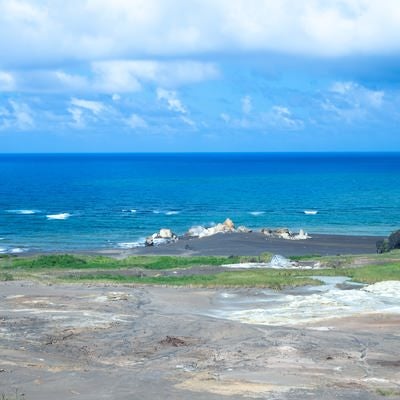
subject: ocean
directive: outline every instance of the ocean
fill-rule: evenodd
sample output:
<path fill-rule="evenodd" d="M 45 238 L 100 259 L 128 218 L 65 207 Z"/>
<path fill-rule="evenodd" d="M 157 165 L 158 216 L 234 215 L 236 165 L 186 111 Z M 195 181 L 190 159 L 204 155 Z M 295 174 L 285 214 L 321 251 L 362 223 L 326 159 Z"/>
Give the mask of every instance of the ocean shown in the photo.
<path fill-rule="evenodd" d="M 245 225 L 252 228 L 271 227 L 287 227 L 296 232 L 301 228 L 310 233 L 323 233 L 361 235 L 386 235 L 400 227 L 400 153 L 202 153 L 198 154 L 108 154 L 0 155 L 0 253 L 16 253 L 26 251 L 60 251 L 92 249 L 129 248 L 143 243 L 144 238 L 162 228 L 170 228 L 179 235 L 196 225 L 210 226 L 229 217 L 238 225 Z M 304 213 L 308 210 L 317 211 L 314 215 Z"/>

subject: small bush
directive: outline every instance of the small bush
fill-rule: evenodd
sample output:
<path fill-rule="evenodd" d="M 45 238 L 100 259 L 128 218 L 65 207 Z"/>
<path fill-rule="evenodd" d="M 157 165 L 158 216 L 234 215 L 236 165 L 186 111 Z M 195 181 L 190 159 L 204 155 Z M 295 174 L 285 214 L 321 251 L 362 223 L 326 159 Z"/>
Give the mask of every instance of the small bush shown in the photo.
<path fill-rule="evenodd" d="M 0 273 L 0 281 L 10 281 L 14 280 L 14 278 L 12 274 L 8 273 Z"/>

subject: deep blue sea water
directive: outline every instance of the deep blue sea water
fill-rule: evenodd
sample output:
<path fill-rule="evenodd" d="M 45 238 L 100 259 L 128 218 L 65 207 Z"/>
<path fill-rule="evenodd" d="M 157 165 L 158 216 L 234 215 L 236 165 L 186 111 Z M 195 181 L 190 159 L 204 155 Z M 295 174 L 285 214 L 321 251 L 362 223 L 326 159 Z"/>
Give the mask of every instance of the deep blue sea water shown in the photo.
<path fill-rule="evenodd" d="M 9 253 L 13 249 L 56 250 L 91 249 L 126 247 L 163 227 L 167 227 L 180 234 L 195 225 L 212 225 L 229 217 L 236 223 L 256 228 L 265 227 L 288 227 L 294 230 L 302 228 L 309 232 L 322 233 L 385 235 L 400 227 L 400 153 L 373 154 L 369 153 L 345 154 L 309 153 L 261 154 L 107 154 L 49 155 L 0 155 L 0 251 Z M 319 210 L 317 215 L 305 215 L 304 210 Z"/>

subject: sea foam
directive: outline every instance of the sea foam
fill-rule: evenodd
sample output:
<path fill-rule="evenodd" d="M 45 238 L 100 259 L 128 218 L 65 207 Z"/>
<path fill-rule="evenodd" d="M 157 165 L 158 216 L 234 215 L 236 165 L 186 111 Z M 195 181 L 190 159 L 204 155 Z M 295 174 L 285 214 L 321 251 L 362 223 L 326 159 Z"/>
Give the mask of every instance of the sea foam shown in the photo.
<path fill-rule="evenodd" d="M 117 243 L 117 247 L 121 248 L 122 249 L 131 249 L 140 247 L 144 247 L 144 240 L 140 241 L 130 242 L 123 242 Z"/>
<path fill-rule="evenodd" d="M 159 210 L 153 210 L 153 213 L 156 214 L 163 214 L 167 216 L 171 216 L 175 215 L 180 214 L 180 211 L 172 210 L 163 211 Z"/>
<path fill-rule="evenodd" d="M 263 211 L 253 211 L 248 213 L 254 216 L 260 216 L 266 213 Z"/>
<path fill-rule="evenodd" d="M 15 210 L 7 210 L 8 213 L 10 213 L 22 215 L 30 215 L 40 213 L 40 210 L 28 209 L 17 209 Z"/>
<path fill-rule="evenodd" d="M 0 254 L 19 254 L 27 251 L 29 249 L 25 248 L 16 247 L 14 248 L 10 248 L 0 247 Z"/>
<path fill-rule="evenodd" d="M 63 220 L 67 219 L 72 215 L 69 213 L 60 213 L 58 214 L 50 214 L 46 215 L 47 219 L 52 220 Z"/>

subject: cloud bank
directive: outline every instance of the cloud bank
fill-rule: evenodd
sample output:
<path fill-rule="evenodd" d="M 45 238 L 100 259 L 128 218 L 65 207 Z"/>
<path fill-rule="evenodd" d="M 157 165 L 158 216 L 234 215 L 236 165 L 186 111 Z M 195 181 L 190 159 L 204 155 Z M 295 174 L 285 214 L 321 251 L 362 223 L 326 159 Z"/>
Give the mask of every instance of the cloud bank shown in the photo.
<path fill-rule="evenodd" d="M 400 48 L 400 8 L 397 0 L 306 0 L 302 1 L 280 0 L 187 0 L 87 0 L 51 1 L 29 0 L 0 0 L 0 51 L 2 55 L 1 65 L 8 68 L 30 65 L 40 66 L 68 61 L 103 61 L 113 59 L 142 59 L 160 57 L 191 56 L 210 53 L 238 53 L 260 51 L 330 57 L 357 54 L 385 54 L 398 52 Z"/>

